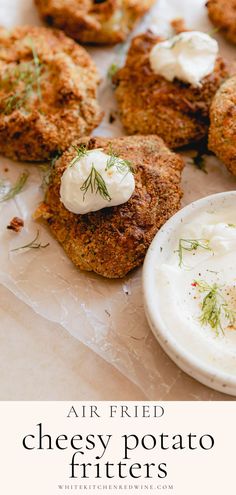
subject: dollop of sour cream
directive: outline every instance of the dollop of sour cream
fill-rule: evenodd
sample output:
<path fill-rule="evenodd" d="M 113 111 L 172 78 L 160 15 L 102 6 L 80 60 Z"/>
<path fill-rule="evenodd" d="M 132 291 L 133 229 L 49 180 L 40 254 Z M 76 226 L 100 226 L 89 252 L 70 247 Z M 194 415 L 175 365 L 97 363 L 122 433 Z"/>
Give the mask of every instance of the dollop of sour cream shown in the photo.
<path fill-rule="evenodd" d="M 217 41 L 205 33 L 194 31 L 190 32 L 184 32 L 167 40 L 156 44 L 152 49 L 150 53 L 150 62 L 152 70 L 156 73 L 161 75 L 170 82 L 176 78 L 195 87 L 201 85 L 202 79 L 213 72 L 218 54 L 219 48 Z"/>
<path fill-rule="evenodd" d="M 113 157 L 111 166 L 111 156 L 105 153 L 101 150 L 96 150 L 87 151 L 77 160 L 73 161 L 64 172 L 61 179 L 60 194 L 61 201 L 68 210 L 76 214 L 84 214 L 105 208 L 123 204 L 129 200 L 133 193 L 135 188 L 135 180 L 133 174 L 125 161 L 117 157 Z"/>

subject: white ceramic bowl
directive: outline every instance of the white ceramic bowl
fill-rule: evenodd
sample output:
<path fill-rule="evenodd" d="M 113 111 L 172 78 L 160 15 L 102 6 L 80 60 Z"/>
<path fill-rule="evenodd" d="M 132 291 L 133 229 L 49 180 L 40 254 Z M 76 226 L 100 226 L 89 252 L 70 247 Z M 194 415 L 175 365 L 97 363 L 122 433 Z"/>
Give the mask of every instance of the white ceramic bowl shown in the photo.
<path fill-rule="evenodd" d="M 215 360 L 203 359 L 201 354 L 191 348 L 187 342 L 183 344 L 183 339 L 178 339 L 178 334 L 169 328 L 163 318 L 157 304 L 156 284 L 157 282 L 155 268 L 164 262 L 170 251 L 170 247 L 177 238 L 176 233 L 180 223 L 189 222 L 193 213 L 205 211 L 209 209 L 216 211 L 225 206 L 236 209 L 236 191 L 232 191 L 209 196 L 194 202 L 181 210 L 168 221 L 156 235 L 147 253 L 144 264 L 143 277 L 143 285 L 145 309 L 146 315 L 150 326 L 156 338 L 164 350 L 173 361 L 185 372 L 200 382 L 207 386 L 216 390 L 236 396 L 236 347 L 235 350 L 235 367 L 231 367 L 223 366 Z M 235 255 L 235 276 L 236 274 L 236 253 Z"/>

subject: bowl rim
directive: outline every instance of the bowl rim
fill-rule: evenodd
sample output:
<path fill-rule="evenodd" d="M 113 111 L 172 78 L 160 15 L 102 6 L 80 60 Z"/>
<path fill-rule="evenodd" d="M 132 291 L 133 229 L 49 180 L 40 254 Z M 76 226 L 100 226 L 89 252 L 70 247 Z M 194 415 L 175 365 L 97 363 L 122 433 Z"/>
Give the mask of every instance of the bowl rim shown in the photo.
<path fill-rule="evenodd" d="M 217 202 L 229 198 L 236 199 L 236 191 L 233 190 L 206 196 L 191 203 L 181 209 L 167 221 L 155 236 L 149 248 L 145 258 L 143 270 L 142 281 L 145 313 L 149 324 L 154 335 L 165 352 L 183 371 L 205 385 L 218 391 L 236 396 L 236 375 L 234 377 L 227 372 L 220 370 L 196 357 L 187 351 L 183 345 L 179 344 L 163 320 L 157 308 L 153 303 L 152 290 L 150 281 L 150 273 L 153 273 L 153 258 L 157 258 L 157 251 L 160 251 L 160 244 L 163 246 L 168 235 L 168 231 L 173 232 L 181 219 L 184 221 L 189 215 L 191 211 L 196 211 L 201 208 L 206 204 Z"/>

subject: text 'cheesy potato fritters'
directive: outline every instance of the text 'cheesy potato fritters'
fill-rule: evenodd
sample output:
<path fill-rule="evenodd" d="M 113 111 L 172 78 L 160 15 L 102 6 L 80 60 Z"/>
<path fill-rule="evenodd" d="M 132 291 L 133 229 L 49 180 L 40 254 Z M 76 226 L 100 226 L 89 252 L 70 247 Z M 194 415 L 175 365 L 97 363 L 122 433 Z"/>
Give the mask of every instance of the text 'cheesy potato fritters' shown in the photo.
<path fill-rule="evenodd" d="M 116 87 L 115 92 L 122 122 L 128 134 L 156 134 L 163 138 L 171 148 L 177 148 L 200 140 L 206 136 L 209 125 L 209 111 L 211 102 L 216 91 L 228 74 L 226 67 L 222 59 L 218 59 L 213 73 L 204 78 L 200 87 L 195 87 L 175 79 L 172 83 L 152 70 L 149 59 L 150 52 L 155 44 L 162 40 L 150 32 L 134 37 L 125 64 L 114 76 L 113 80 Z"/>
<path fill-rule="evenodd" d="M 209 17 L 213 23 L 227 39 L 236 44 L 236 0 L 209 0 L 206 5 L 208 9 Z"/>
<path fill-rule="evenodd" d="M 44 21 L 63 30 L 74 39 L 83 43 L 108 44 L 114 44 L 124 41 L 137 22 L 148 10 L 155 2 L 155 0 L 34 0 Z"/>
<path fill-rule="evenodd" d="M 70 164 L 77 152 L 72 148 L 65 152 L 60 159 L 56 162 L 51 181 L 43 204 L 39 206 L 34 218 L 42 218 L 46 220 L 52 232 L 63 247 L 68 256 L 76 266 L 83 270 L 92 271 L 108 278 L 120 278 L 125 276 L 128 272 L 142 263 L 147 250 L 158 229 L 177 211 L 180 205 L 181 194 L 180 183 L 183 159 L 169 150 L 161 139 L 156 136 L 135 136 L 110 139 L 106 138 L 88 138 L 77 141 L 76 146 L 86 145 L 87 149 L 101 148 L 109 154 L 111 147 L 115 154 L 122 158 L 131 162 L 134 168 L 135 180 L 135 190 L 129 201 L 121 205 L 108 208 L 82 215 L 75 214 L 68 211 L 60 200 L 60 187 L 62 174 Z"/>
<path fill-rule="evenodd" d="M 226 81 L 221 87 L 216 94 L 211 107 L 210 117 L 211 121 L 209 136 L 209 147 L 234 175 L 236 176 L 236 75 Z"/>
<path fill-rule="evenodd" d="M 57 149 L 65 150 L 76 137 L 89 134 L 99 123 L 101 119 L 101 113 L 96 98 L 96 94 L 99 78 L 96 68 L 86 50 L 64 35 L 61 31 L 40 27 L 18 27 L 11 31 L 1 28 L 0 33 L 0 153 L 14 159 L 36 161 L 50 159 Z"/>

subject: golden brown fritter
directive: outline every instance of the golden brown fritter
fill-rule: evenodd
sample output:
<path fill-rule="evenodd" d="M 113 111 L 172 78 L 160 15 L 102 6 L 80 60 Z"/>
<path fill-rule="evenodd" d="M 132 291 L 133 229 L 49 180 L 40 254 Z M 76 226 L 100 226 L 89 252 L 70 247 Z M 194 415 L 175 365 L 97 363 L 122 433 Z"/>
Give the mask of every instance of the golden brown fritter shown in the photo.
<path fill-rule="evenodd" d="M 221 33 L 229 40 L 234 43 L 236 43 L 236 0 L 209 0 L 206 5 L 208 9 L 209 16 L 214 25 L 219 28 Z"/>
<path fill-rule="evenodd" d="M 155 2 L 155 0 L 34 0 L 44 21 L 63 30 L 74 39 L 83 43 L 108 44 L 118 43 L 124 41 L 137 22 L 149 9 Z"/>
<path fill-rule="evenodd" d="M 209 136 L 209 147 L 223 162 L 232 173 L 236 176 L 236 75 L 224 83 L 216 94 L 211 107 L 210 116 L 211 122 Z"/>
<path fill-rule="evenodd" d="M 96 98 L 96 93 L 99 80 L 96 68 L 90 57 L 85 50 L 59 31 L 40 27 L 19 27 L 10 32 L 2 28 L 0 30 L 0 152 L 13 159 L 35 161 L 49 159 L 59 148 L 63 150 L 67 148 L 73 140 L 80 136 L 89 134 L 99 123 L 101 119 L 101 113 Z"/>
<path fill-rule="evenodd" d="M 152 48 L 161 39 L 150 32 L 148 32 L 133 39 L 127 58 L 125 66 L 116 73 L 113 80 L 116 86 L 115 93 L 118 103 L 122 122 L 128 134 L 156 134 L 163 138 L 170 147 L 177 148 L 202 139 L 207 133 L 209 125 L 209 109 L 213 96 L 228 73 L 224 63 L 220 58 L 217 60 L 214 72 L 203 79 L 201 87 L 195 87 L 177 80 L 170 82 L 163 77 L 153 72 L 149 60 L 149 55 Z"/>
<path fill-rule="evenodd" d="M 80 146 L 84 144 L 90 149 L 101 148 L 109 154 L 112 145 L 113 151 L 122 158 L 131 161 L 134 167 L 136 186 L 134 193 L 128 202 L 119 206 L 106 208 L 99 211 L 83 215 L 79 215 L 69 212 L 60 201 L 60 190 L 61 176 L 75 156 L 74 148 L 67 150 L 56 163 L 51 182 L 48 189 L 44 203 L 40 205 L 34 218 L 42 218 L 46 220 L 52 232 L 63 247 L 68 256 L 76 266 L 83 270 L 95 272 L 107 278 L 120 278 L 142 263 L 147 250 L 158 229 L 179 209 L 181 196 L 180 181 L 183 164 L 182 158 L 169 150 L 158 136 L 136 136 L 111 139 L 107 138 L 91 138 L 81 139 L 75 145 Z"/>

